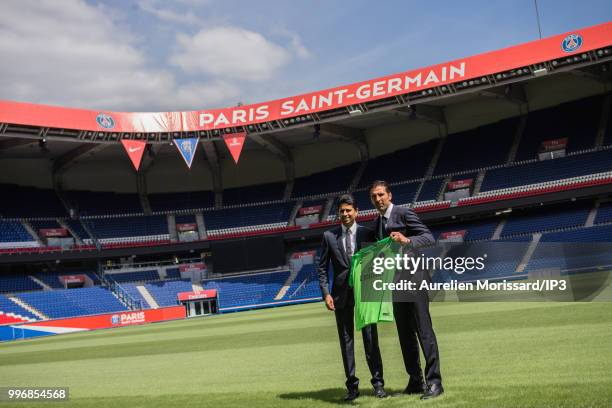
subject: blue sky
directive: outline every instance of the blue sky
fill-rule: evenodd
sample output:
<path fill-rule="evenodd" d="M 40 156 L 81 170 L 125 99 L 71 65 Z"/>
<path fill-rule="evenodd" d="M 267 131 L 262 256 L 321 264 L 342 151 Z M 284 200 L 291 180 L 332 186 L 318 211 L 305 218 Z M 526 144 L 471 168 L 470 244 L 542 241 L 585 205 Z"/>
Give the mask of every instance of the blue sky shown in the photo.
<path fill-rule="evenodd" d="M 354 82 L 442 62 L 537 39 L 538 33 L 533 0 L 491 1 L 317 1 L 175 0 L 107 0 L 2 0 L 0 4 L 0 99 L 16 100 L 104 110 L 133 111 L 161 111 L 215 108 L 268 100 Z M 612 5 L 609 1 L 589 0 L 581 2 L 538 0 L 543 34 L 547 36 L 608 21 L 612 15 Z"/>

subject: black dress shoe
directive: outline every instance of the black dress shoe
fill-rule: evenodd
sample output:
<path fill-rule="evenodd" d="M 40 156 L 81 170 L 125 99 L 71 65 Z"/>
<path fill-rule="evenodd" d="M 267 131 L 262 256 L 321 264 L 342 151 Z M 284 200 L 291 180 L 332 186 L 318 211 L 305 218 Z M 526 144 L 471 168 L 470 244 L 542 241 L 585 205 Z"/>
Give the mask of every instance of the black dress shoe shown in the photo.
<path fill-rule="evenodd" d="M 426 390 L 427 389 L 425 383 L 422 381 L 409 381 L 408 385 L 406 387 L 403 392 L 405 394 L 423 394 Z"/>
<path fill-rule="evenodd" d="M 375 387 L 374 388 L 374 396 L 378 398 L 386 398 L 388 395 L 384 389 L 384 387 L 382 386 L 377 386 Z"/>
<path fill-rule="evenodd" d="M 351 389 L 353 390 L 348 390 L 346 396 L 345 394 L 344 401 L 348 402 L 351 401 L 352 401 L 359 397 L 360 394 L 358 389 Z"/>
<path fill-rule="evenodd" d="M 441 395 L 444 391 L 444 390 L 441 384 L 431 384 L 427 389 L 420 399 L 425 400 L 435 398 Z"/>

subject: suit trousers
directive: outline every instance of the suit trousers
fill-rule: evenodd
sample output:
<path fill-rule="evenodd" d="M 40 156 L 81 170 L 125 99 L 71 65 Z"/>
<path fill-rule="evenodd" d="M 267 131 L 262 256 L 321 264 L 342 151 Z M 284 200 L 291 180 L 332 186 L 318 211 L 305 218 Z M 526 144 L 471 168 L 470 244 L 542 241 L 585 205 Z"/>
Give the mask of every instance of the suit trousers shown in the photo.
<path fill-rule="evenodd" d="M 350 390 L 358 388 L 359 380 L 355 373 L 354 338 L 354 305 L 334 309 L 344 369 L 346 377 L 346 387 Z M 371 382 L 373 386 L 384 386 L 382 360 L 378 342 L 377 326 L 373 324 L 365 327 L 361 330 L 367 363 L 371 374 Z"/>
<path fill-rule="evenodd" d="M 425 359 L 425 379 L 428 385 L 441 384 L 440 362 L 437 341 L 433 328 L 429 308 L 429 299 L 426 291 L 419 291 L 414 294 L 413 302 L 393 302 L 394 315 L 404 362 L 405 368 L 412 381 L 422 381 L 422 375 L 418 345 L 420 343 Z"/>

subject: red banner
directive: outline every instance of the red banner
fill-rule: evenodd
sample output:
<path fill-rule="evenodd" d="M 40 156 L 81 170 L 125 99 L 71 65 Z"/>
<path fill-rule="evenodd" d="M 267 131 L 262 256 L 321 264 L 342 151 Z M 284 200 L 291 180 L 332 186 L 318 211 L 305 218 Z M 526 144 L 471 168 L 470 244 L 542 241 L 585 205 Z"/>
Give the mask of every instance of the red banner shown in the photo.
<path fill-rule="evenodd" d="M 142 141 L 132 140 L 121 140 L 121 144 L 122 143 L 128 155 L 136 170 L 138 171 L 142 158 L 146 146 L 146 142 Z"/>
<path fill-rule="evenodd" d="M 59 276 L 59 280 L 63 283 L 85 283 L 86 279 L 87 279 L 85 275 L 81 274 L 77 274 L 79 275 L 63 275 Z"/>
<path fill-rule="evenodd" d="M 471 187 L 472 183 L 473 183 L 473 179 L 461 179 L 463 180 L 459 180 L 448 182 L 447 185 L 447 191 L 452 191 Z"/>
<path fill-rule="evenodd" d="M 39 230 L 39 234 L 44 237 L 65 237 L 69 236 L 68 230 L 64 228 L 51 228 L 49 229 L 41 229 Z"/>
<path fill-rule="evenodd" d="M 544 152 L 559 150 L 565 149 L 567 145 L 568 139 L 566 136 L 565 138 L 561 138 L 543 141 L 541 145 L 541 151 Z"/>
<path fill-rule="evenodd" d="M 163 308 L 142 310 L 138 311 L 128 311 L 99 315 L 33 322 L 19 326 L 22 327 L 33 327 L 38 326 L 72 329 L 82 329 L 91 330 L 146 323 L 177 319 L 184 319 L 186 316 L 185 306 L 173 306 Z"/>
<path fill-rule="evenodd" d="M 176 295 L 179 301 L 184 301 L 200 299 L 208 299 L 217 297 L 217 291 L 213 289 L 196 291 L 186 292 L 180 292 Z"/>
<path fill-rule="evenodd" d="M 314 256 L 316 255 L 316 251 L 304 251 L 300 252 L 292 253 L 291 258 L 295 259 L 309 257 Z"/>
<path fill-rule="evenodd" d="M 453 238 L 461 237 L 461 238 L 465 237 L 467 230 L 459 230 L 457 231 L 441 232 L 439 239 L 444 239 L 442 240 Z"/>
<path fill-rule="evenodd" d="M 197 224 L 195 223 L 183 223 L 179 224 L 176 224 L 176 227 L 179 232 L 192 231 L 197 231 Z"/>
<path fill-rule="evenodd" d="M 220 109 L 180 112 L 140 113 L 105 112 L 4 101 L 0 101 L 0 122 L 44 127 L 113 132 L 174 132 L 206 130 L 240 126 L 290 118 L 386 98 L 452 83 L 460 82 L 522 67 L 610 46 L 612 42 L 612 22 L 602 24 L 483 54 L 348 85 L 262 103 Z"/>
<path fill-rule="evenodd" d="M 319 206 L 314 206 L 304 207 L 300 208 L 298 212 L 300 216 L 316 214 L 320 213 L 322 209 L 322 205 L 317 205 Z"/>
<path fill-rule="evenodd" d="M 233 158 L 236 164 L 237 164 L 243 147 L 246 136 L 246 132 L 242 132 L 240 133 L 236 133 L 232 134 L 224 135 L 224 139 L 225 143 Z"/>
<path fill-rule="evenodd" d="M 205 270 L 207 269 L 206 264 L 201 262 L 199 263 L 184 264 L 179 266 L 179 271 L 182 272 Z"/>

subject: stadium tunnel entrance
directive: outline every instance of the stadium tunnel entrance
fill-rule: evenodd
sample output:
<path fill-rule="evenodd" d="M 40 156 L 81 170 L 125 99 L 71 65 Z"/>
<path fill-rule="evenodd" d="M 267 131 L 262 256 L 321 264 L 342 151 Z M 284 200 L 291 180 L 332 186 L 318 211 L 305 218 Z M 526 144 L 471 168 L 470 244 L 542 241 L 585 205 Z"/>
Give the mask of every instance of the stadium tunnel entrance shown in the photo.
<path fill-rule="evenodd" d="M 185 307 L 186 311 L 186 315 L 188 318 L 193 317 L 210 315 L 218 313 L 217 291 L 213 289 L 209 289 L 207 290 L 203 290 L 188 292 L 181 292 L 177 294 L 179 303 Z"/>

